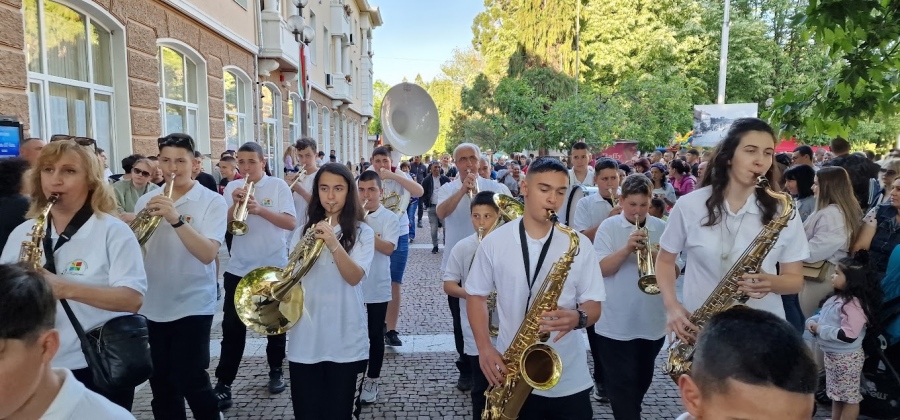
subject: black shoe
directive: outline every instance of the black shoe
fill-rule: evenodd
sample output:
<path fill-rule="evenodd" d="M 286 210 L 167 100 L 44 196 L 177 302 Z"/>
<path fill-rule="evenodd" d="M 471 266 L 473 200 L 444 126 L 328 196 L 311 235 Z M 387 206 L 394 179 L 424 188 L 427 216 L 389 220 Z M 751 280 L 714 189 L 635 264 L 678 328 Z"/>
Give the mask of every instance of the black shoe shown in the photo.
<path fill-rule="evenodd" d="M 473 379 L 471 375 L 464 375 L 461 373 L 459 377 L 456 385 L 457 389 L 465 392 L 471 390 L 473 386 Z"/>
<path fill-rule="evenodd" d="M 593 394 L 592 392 L 592 397 L 597 401 L 603 404 L 609 404 L 609 399 L 606 394 L 604 387 L 600 384 L 595 384 L 595 388 Z"/>
<path fill-rule="evenodd" d="M 284 391 L 286 387 L 285 383 L 283 379 L 283 374 L 282 369 L 278 369 L 270 371 L 269 376 L 268 389 L 270 393 L 274 394 L 278 394 Z"/>
<path fill-rule="evenodd" d="M 438 247 L 436 246 L 434 246 L 431 251 L 433 255 L 438 253 Z"/>
<path fill-rule="evenodd" d="M 384 341 L 386 345 L 395 347 L 398 346 L 403 346 L 402 342 L 399 338 L 398 332 L 394 330 L 389 330 L 385 335 Z"/>
<path fill-rule="evenodd" d="M 221 412 L 227 410 L 232 407 L 233 403 L 231 390 L 231 386 L 220 383 L 214 388 L 214 393 L 217 400 L 218 408 Z"/>

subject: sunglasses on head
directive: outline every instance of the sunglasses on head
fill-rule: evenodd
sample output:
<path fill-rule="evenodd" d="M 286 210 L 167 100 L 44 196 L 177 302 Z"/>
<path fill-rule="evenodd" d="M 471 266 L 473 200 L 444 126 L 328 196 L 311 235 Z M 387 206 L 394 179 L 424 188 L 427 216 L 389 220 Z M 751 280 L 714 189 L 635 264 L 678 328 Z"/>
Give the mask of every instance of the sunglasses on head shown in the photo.
<path fill-rule="evenodd" d="M 894 170 L 882 168 L 881 170 L 880 168 L 880 172 L 888 176 L 896 176 L 897 174 L 898 173 Z"/>
<path fill-rule="evenodd" d="M 189 135 L 183 134 L 170 134 L 169 136 L 163 137 L 158 138 L 158 146 L 160 150 L 164 147 L 168 146 L 172 146 L 184 148 L 189 149 L 193 153 L 195 150 L 194 140 Z"/>
<path fill-rule="evenodd" d="M 140 175 L 144 177 L 150 177 L 151 175 L 151 173 L 150 172 L 141 170 L 137 168 L 133 168 L 132 170 L 132 174 L 136 175 Z"/>
<path fill-rule="evenodd" d="M 69 140 L 72 140 L 77 144 L 82 146 L 91 147 L 96 154 L 97 152 L 96 140 L 91 138 L 86 137 L 74 136 L 62 134 L 51 135 L 50 142 Z"/>

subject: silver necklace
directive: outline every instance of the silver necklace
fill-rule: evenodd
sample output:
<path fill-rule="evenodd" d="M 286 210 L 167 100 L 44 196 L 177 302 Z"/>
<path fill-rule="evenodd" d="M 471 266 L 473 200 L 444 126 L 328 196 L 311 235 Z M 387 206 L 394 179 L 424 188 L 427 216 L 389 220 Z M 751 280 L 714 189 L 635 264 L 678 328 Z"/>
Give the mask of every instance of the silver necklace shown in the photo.
<path fill-rule="evenodd" d="M 723 250 L 721 257 L 723 263 L 728 260 L 734 248 L 737 237 L 736 235 L 740 232 L 744 219 L 747 213 L 741 214 L 738 226 L 735 232 L 732 232 L 729 225 L 729 218 L 727 213 L 723 215 L 722 225 L 720 228 L 721 240 L 721 244 L 723 244 Z M 727 250 L 724 249 L 724 244 L 727 238 L 731 238 L 730 244 Z M 726 237 L 726 229 L 728 233 Z"/>

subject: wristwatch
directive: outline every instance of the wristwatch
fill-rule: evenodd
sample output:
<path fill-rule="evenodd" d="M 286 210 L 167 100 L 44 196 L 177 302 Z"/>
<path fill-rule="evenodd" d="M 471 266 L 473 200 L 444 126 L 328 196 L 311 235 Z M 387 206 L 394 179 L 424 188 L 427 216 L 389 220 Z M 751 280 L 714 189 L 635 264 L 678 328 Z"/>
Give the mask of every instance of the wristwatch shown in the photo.
<path fill-rule="evenodd" d="M 575 330 L 582 329 L 586 328 L 588 319 L 587 314 L 582 310 L 578 309 L 576 310 L 579 314 L 579 320 L 577 326 L 574 328 Z"/>
<path fill-rule="evenodd" d="M 180 227 L 186 223 L 186 221 L 184 215 L 180 215 L 177 222 L 173 224 L 171 224 L 172 227 L 176 229 Z"/>

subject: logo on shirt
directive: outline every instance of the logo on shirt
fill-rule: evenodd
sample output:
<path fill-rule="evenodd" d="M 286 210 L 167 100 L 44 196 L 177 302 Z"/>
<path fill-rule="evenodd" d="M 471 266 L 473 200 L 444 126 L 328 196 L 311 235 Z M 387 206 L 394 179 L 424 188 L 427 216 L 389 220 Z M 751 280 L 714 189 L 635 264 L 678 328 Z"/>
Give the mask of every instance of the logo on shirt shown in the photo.
<path fill-rule="evenodd" d="M 272 200 L 267 198 L 263 200 L 262 205 L 266 207 L 272 207 Z"/>
<path fill-rule="evenodd" d="M 78 259 L 69 263 L 64 273 L 62 274 L 79 275 L 83 275 L 87 268 L 86 261 Z"/>

